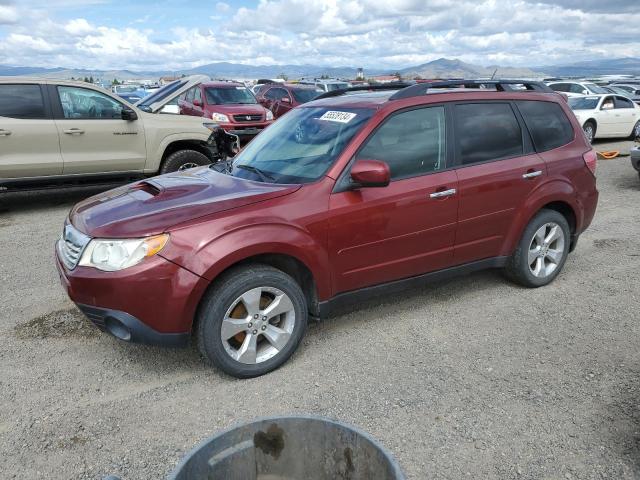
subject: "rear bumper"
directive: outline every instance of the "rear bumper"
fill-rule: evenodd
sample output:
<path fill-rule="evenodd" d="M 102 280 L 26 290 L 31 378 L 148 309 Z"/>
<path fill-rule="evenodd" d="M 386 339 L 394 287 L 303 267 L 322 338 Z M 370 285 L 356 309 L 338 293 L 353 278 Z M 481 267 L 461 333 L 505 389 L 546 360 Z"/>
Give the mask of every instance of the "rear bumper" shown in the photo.
<path fill-rule="evenodd" d="M 77 306 L 94 325 L 104 332 L 108 333 L 121 340 L 128 342 L 171 347 L 179 347 L 188 345 L 190 336 L 189 332 L 181 333 L 161 333 L 150 327 L 135 317 L 125 312 L 80 304 L 76 304 Z"/>

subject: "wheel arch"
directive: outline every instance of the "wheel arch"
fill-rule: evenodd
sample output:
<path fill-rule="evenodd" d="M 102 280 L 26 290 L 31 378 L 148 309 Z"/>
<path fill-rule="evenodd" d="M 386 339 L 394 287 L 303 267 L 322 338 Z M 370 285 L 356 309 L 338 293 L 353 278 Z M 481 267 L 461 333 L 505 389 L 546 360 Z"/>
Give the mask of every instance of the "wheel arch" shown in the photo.
<path fill-rule="evenodd" d="M 175 152 L 182 150 L 193 150 L 203 154 L 212 161 L 214 160 L 211 150 L 207 147 L 206 143 L 199 140 L 177 140 L 168 144 L 163 151 L 158 168 L 160 169 L 168 157 Z"/>
<path fill-rule="evenodd" d="M 580 230 L 582 223 L 582 218 L 573 185 L 564 181 L 557 180 L 547 183 L 534 192 L 515 219 L 505 240 L 502 255 L 509 256 L 513 253 L 526 227 L 537 213 L 544 209 L 555 210 L 566 218 L 570 228 L 571 240 L 570 252 L 574 249 L 577 242 L 577 234 Z"/>

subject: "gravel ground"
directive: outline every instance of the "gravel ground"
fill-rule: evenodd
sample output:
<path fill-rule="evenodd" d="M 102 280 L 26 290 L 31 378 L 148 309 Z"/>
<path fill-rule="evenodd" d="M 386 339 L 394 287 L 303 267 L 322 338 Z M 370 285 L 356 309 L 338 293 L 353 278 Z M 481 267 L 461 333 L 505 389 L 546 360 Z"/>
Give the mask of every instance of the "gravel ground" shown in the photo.
<path fill-rule="evenodd" d="M 235 380 L 205 366 L 193 349 L 167 350 L 121 343 L 91 327 L 63 294 L 52 259 L 53 245 L 70 206 L 97 189 L 15 194 L 0 196 L 0 306 L 0 392 L 0 470 L 3 478 L 36 479 L 98 479 L 111 472 L 127 480 L 164 478 L 180 458 L 199 441 L 235 423 L 259 416 L 308 413 L 327 416 L 364 428 L 395 455 L 409 479 L 509 478 L 528 479 L 640 479 L 640 348 L 640 289 L 640 182 L 627 157 L 598 163 L 598 182 L 601 195 L 597 216 L 553 285 L 537 290 L 522 289 L 504 280 L 498 272 L 484 272 L 363 304 L 327 322 L 312 325 L 297 354 L 280 370 L 255 380 Z M 616 146 L 628 151 L 630 142 L 597 145 L 601 150 Z"/>

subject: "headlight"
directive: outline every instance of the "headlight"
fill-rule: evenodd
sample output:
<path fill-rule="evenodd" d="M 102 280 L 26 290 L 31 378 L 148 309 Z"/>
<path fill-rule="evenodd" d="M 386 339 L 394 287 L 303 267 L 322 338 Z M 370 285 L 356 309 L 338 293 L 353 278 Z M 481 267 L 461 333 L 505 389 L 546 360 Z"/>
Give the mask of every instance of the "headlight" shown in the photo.
<path fill-rule="evenodd" d="M 160 252 L 166 244 L 169 238 L 168 233 L 156 236 L 139 239 L 92 239 L 85 250 L 79 263 L 82 266 L 90 266 L 105 271 L 116 271 L 131 267 L 139 263 L 145 258 L 153 256 Z"/>
<path fill-rule="evenodd" d="M 219 113 L 215 113 L 215 112 L 211 114 L 211 117 L 213 121 L 221 122 L 225 123 L 229 123 L 229 119 L 227 115 Z"/>
<path fill-rule="evenodd" d="M 266 120 L 269 121 L 274 119 L 274 117 L 272 111 L 268 110 L 266 112 Z"/>

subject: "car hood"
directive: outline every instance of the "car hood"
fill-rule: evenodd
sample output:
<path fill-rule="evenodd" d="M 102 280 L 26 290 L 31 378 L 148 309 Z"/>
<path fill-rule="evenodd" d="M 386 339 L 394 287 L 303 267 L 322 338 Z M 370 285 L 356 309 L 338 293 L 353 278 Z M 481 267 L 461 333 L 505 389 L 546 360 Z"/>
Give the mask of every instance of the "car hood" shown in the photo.
<path fill-rule="evenodd" d="M 210 111 L 231 115 L 262 115 L 265 113 L 265 109 L 261 104 L 255 103 L 257 104 L 229 104 L 211 105 L 206 108 Z"/>
<path fill-rule="evenodd" d="M 153 235 L 167 231 L 170 227 L 192 219 L 290 194 L 299 189 L 301 185 L 280 185 L 251 181 L 216 172 L 208 167 L 201 167 L 182 172 L 178 172 L 155 177 L 114 189 L 89 198 L 77 204 L 72 210 L 69 216 L 71 223 L 78 229 L 91 237 L 112 238 L 132 238 Z"/>

